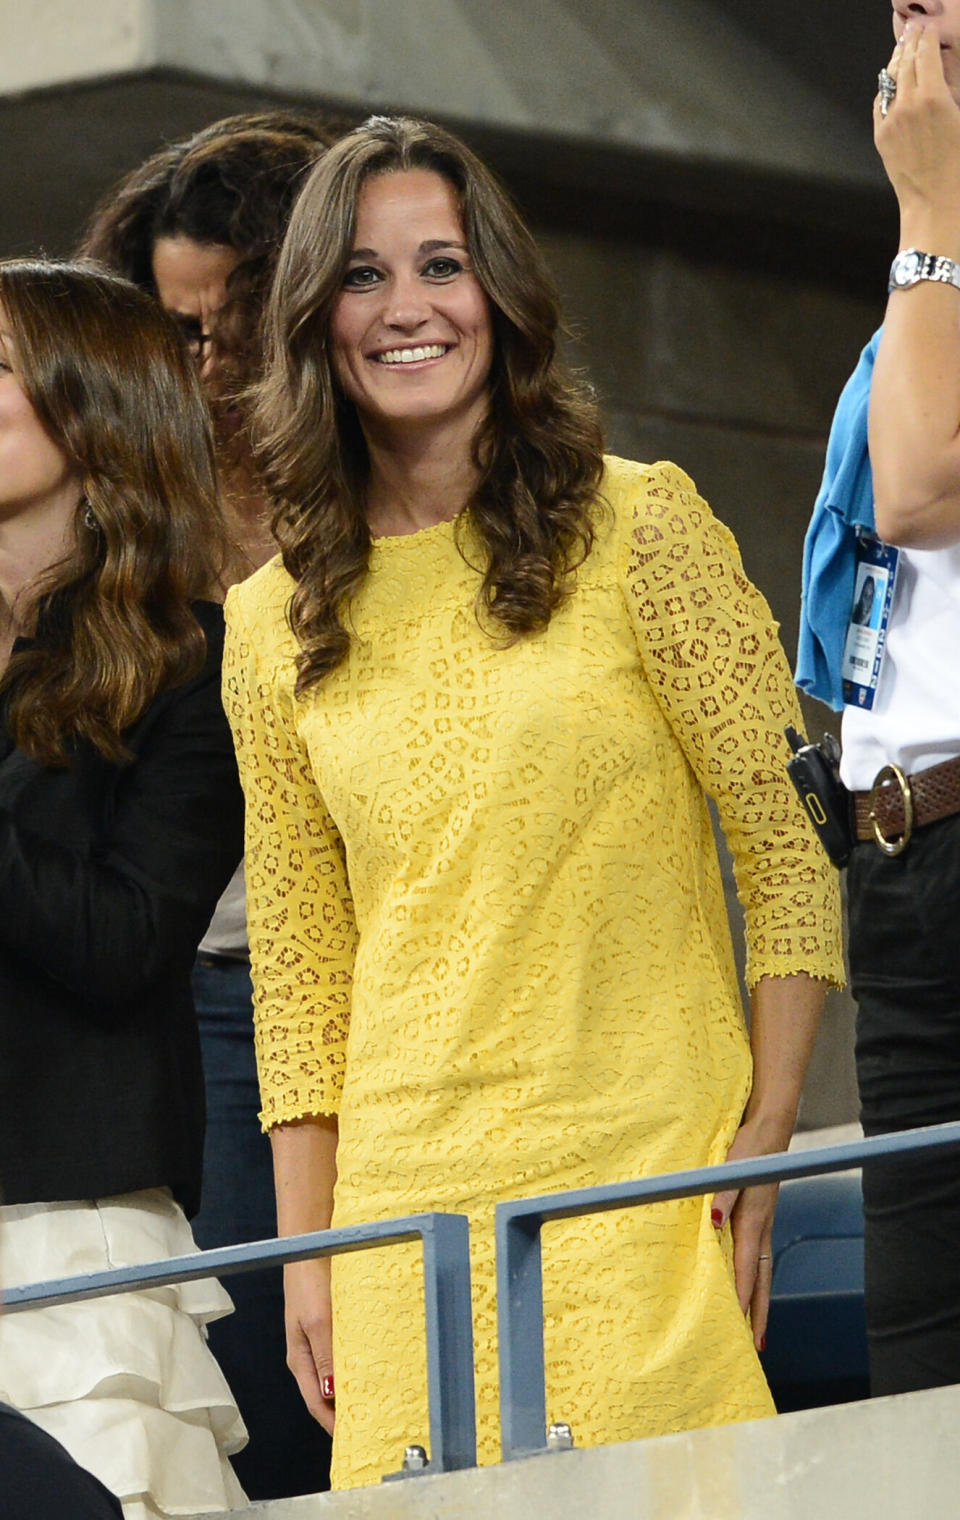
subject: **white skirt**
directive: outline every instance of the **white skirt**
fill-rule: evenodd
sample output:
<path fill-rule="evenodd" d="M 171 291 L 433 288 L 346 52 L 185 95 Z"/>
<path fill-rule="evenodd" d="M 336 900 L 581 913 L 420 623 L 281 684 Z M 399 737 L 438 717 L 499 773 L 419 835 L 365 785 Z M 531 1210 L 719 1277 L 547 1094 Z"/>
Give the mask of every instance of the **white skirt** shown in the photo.
<path fill-rule="evenodd" d="M 27 1413 L 121 1499 L 126 1520 L 155 1520 L 229 1509 L 247 1502 L 227 1457 L 246 1443 L 246 1431 L 225 1379 L 207 1345 L 205 1324 L 232 1311 L 231 1301 L 215 1278 L 0 1316 L 0 1398 Z M 0 1206 L 0 1281 L 5 1287 L 189 1254 L 197 1249 L 184 1214 L 164 1188 L 96 1201 Z"/>

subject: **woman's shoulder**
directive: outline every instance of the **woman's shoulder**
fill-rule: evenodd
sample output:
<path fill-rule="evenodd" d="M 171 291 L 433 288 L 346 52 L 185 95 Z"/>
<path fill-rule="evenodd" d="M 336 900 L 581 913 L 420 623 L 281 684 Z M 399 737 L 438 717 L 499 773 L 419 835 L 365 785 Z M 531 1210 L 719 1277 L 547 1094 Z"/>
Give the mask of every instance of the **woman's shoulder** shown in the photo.
<path fill-rule="evenodd" d="M 646 507 L 665 502 L 675 502 L 682 507 L 695 503 L 705 506 L 691 477 L 673 462 L 661 460 L 653 463 L 647 463 L 605 454 L 603 475 L 600 489 L 603 496 L 613 509 L 616 515 L 635 516 Z"/>
<path fill-rule="evenodd" d="M 228 629 L 238 622 L 266 634 L 270 632 L 278 633 L 287 623 L 287 609 L 295 587 L 294 580 L 282 564 L 281 556 L 277 554 L 249 577 L 231 587 L 227 595 L 224 609 Z"/>
<path fill-rule="evenodd" d="M 667 544 L 677 539 L 697 538 L 706 533 L 720 538 L 730 547 L 735 547 L 732 534 L 714 515 L 690 476 L 674 462 L 661 460 L 650 464 L 607 455 L 600 489 L 602 497 L 611 510 L 619 543 Z"/>
<path fill-rule="evenodd" d="M 289 670 L 296 657 L 298 646 L 289 624 L 288 609 L 295 587 L 294 579 L 284 567 L 279 553 L 245 580 L 230 588 L 224 606 L 228 642 L 231 646 L 234 660 L 242 647 L 255 654 L 257 662 L 263 669 Z"/>

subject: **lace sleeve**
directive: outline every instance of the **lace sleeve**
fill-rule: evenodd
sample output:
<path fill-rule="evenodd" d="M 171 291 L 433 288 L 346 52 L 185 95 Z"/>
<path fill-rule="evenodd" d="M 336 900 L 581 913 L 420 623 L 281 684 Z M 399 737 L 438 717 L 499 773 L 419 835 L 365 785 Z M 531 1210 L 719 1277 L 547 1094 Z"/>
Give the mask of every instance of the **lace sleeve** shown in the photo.
<path fill-rule="evenodd" d="M 224 702 L 233 732 L 246 803 L 246 868 L 248 923 L 255 994 L 254 1017 L 264 1128 L 310 1114 L 337 1113 L 343 1080 L 356 940 L 356 929 L 342 843 L 324 805 L 294 721 L 292 679 L 285 687 L 285 662 L 274 660 L 262 670 L 256 646 L 263 636 L 248 631 L 238 599 L 231 594 L 227 606 L 227 636 L 224 655 Z"/>
<path fill-rule="evenodd" d="M 748 983 L 751 987 L 764 975 L 781 976 L 803 971 L 841 986 L 843 980 L 838 879 L 797 799 L 784 767 L 790 752 L 783 734 L 786 723 L 800 723 L 797 699 L 775 622 L 763 597 L 745 576 L 733 535 L 715 519 L 689 479 L 676 466 L 662 464 L 638 470 L 624 504 L 623 574 L 627 600 L 645 671 L 663 711 L 705 791 L 714 798 L 734 860 L 738 892 L 746 914 Z"/>

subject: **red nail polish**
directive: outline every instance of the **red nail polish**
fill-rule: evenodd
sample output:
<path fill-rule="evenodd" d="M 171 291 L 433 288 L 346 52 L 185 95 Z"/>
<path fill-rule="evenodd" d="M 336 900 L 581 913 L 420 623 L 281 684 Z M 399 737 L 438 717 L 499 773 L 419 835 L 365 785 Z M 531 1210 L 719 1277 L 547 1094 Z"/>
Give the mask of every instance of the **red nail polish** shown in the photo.
<path fill-rule="evenodd" d="M 761 1352 L 765 1351 L 767 1342 L 766 1334 L 761 1337 L 760 1348 L 759 1348 Z"/>
<path fill-rule="evenodd" d="M 711 1221 L 714 1227 L 718 1229 L 722 1228 L 724 1221 L 722 1210 L 714 1206 L 711 1210 Z"/>
<path fill-rule="evenodd" d="M 327 1401 L 334 1401 L 335 1397 L 335 1387 L 333 1375 L 326 1375 L 321 1377 L 320 1382 L 320 1386 L 322 1397 Z"/>

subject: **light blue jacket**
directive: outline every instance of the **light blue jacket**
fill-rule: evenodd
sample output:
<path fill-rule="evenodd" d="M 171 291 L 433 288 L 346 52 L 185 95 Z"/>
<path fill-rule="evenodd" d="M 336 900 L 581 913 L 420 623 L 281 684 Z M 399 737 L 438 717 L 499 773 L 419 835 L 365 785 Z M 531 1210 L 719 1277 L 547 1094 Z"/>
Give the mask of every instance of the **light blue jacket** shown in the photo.
<path fill-rule="evenodd" d="M 839 711 L 843 708 L 842 659 L 854 595 L 858 529 L 874 530 L 873 488 L 867 432 L 870 385 L 882 327 L 863 350 L 857 367 L 841 392 L 830 432 L 823 479 L 804 543 L 801 613 L 795 681 L 799 687 Z"/>

